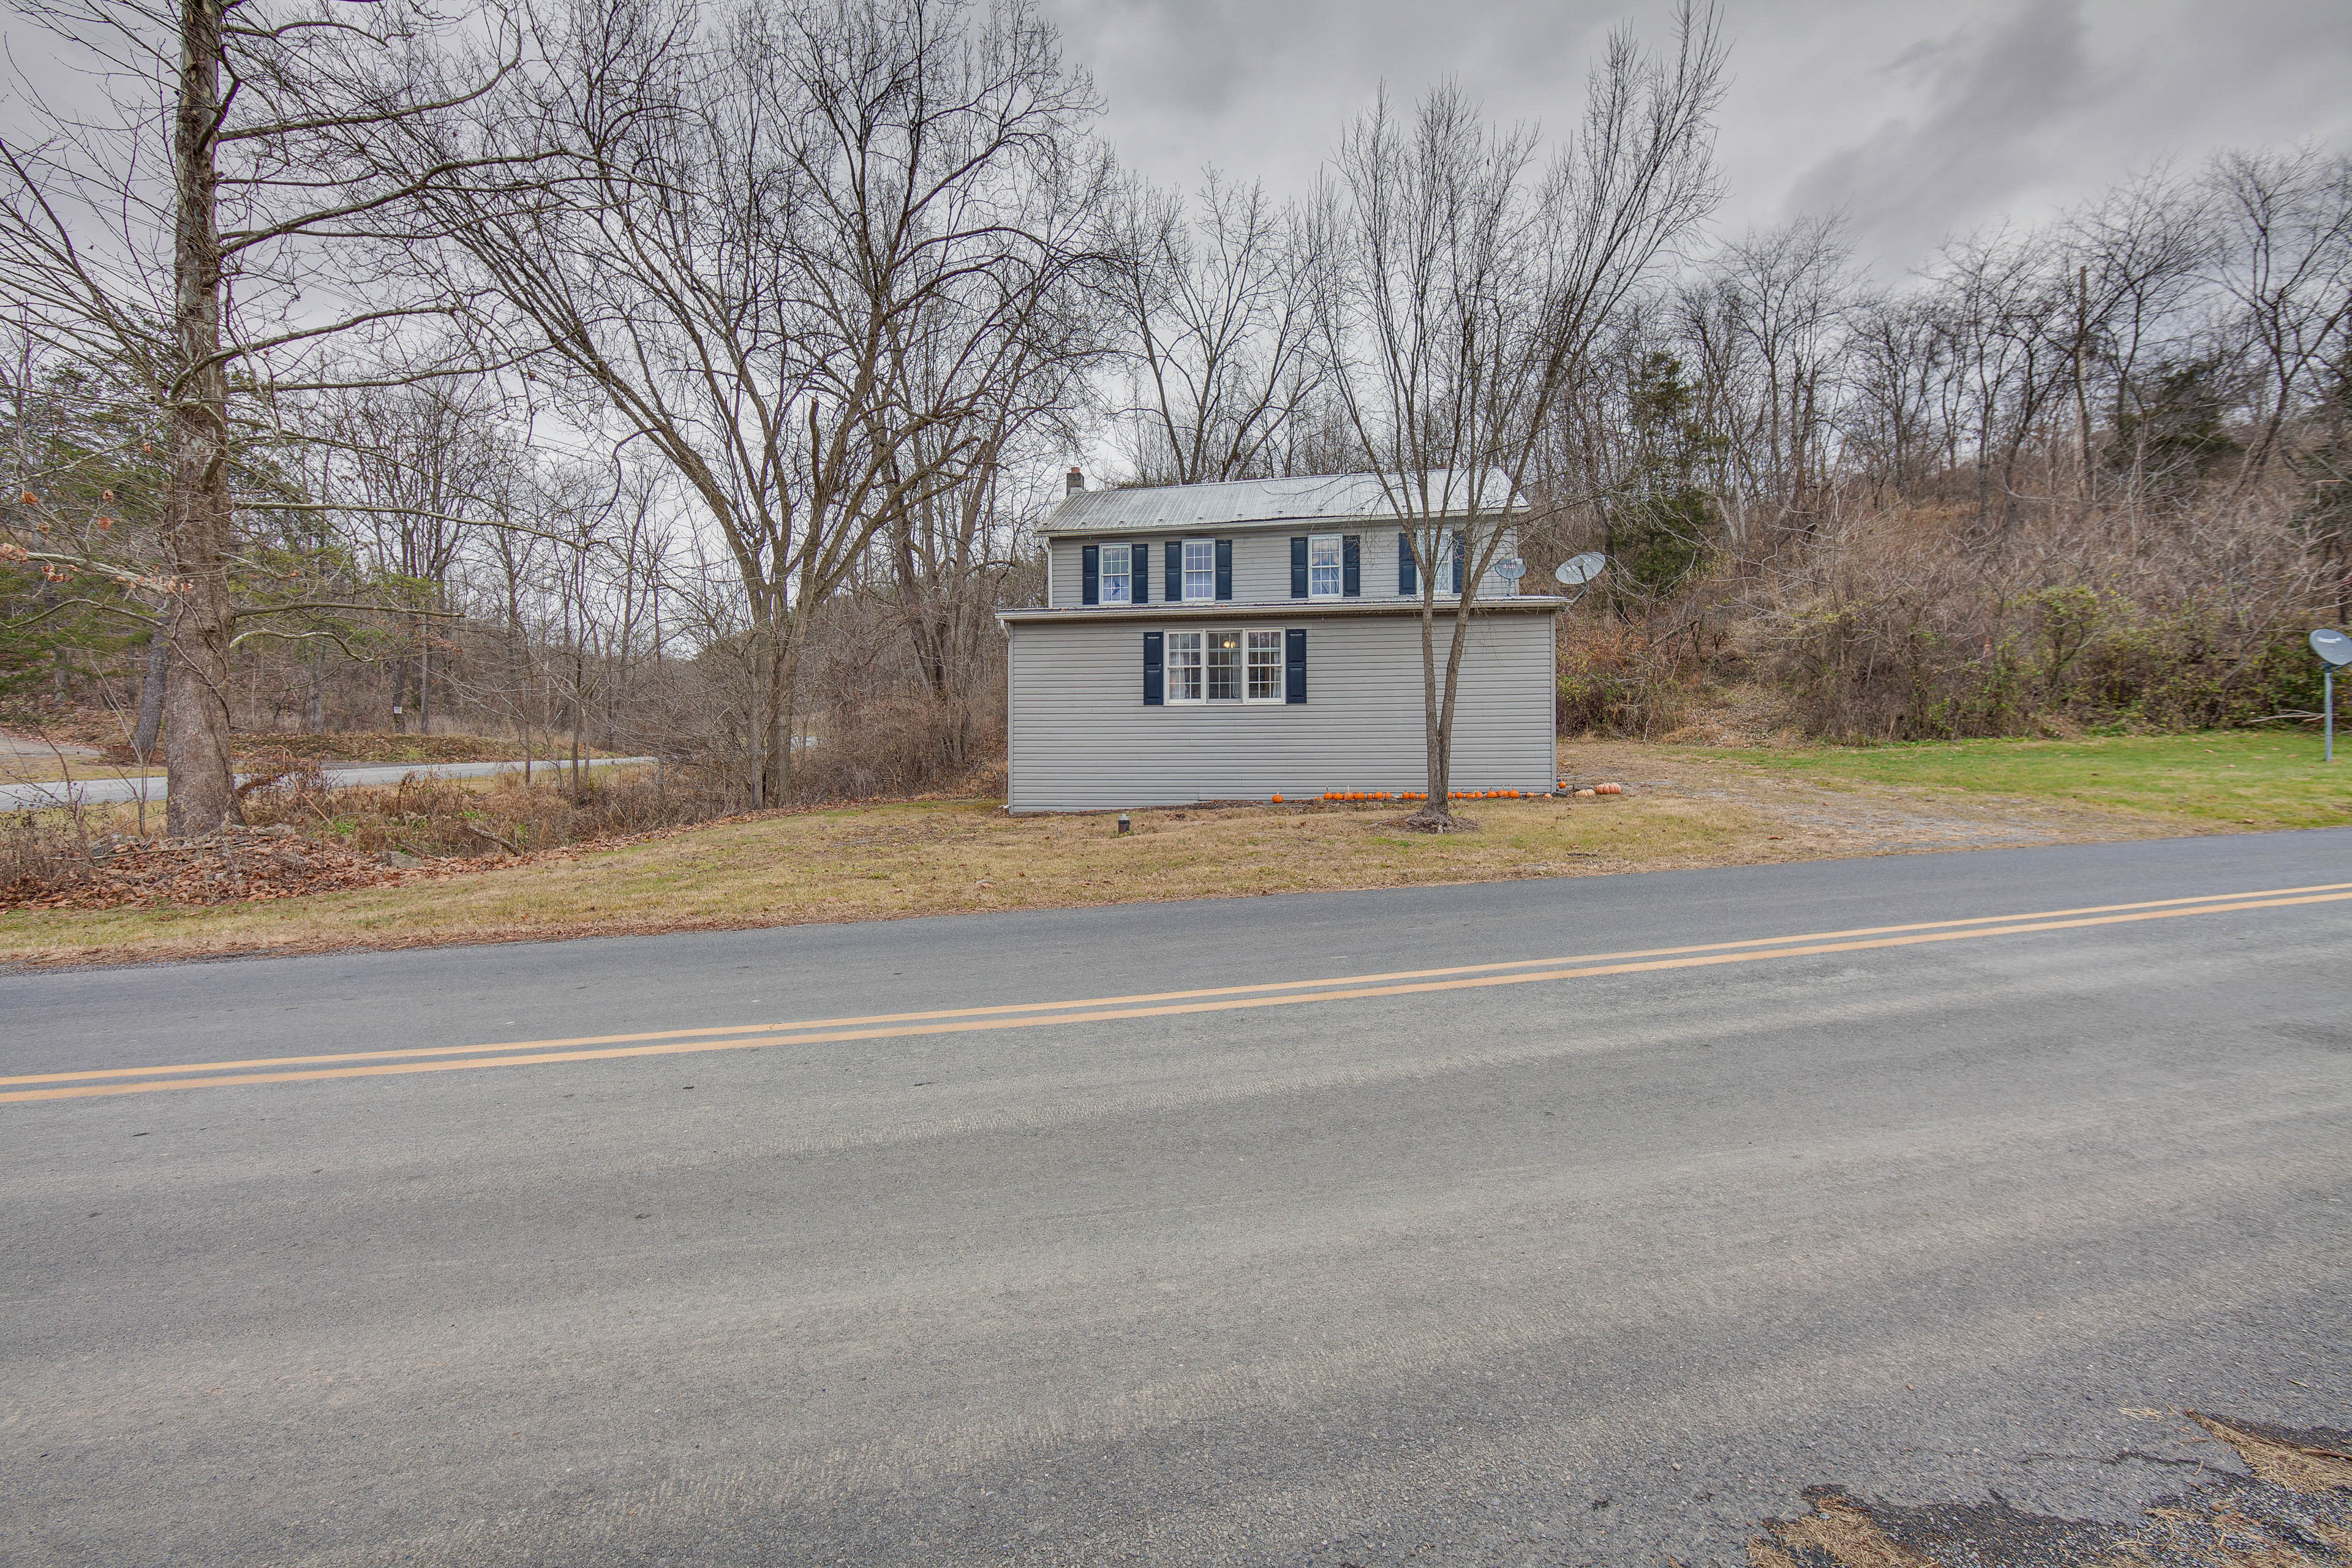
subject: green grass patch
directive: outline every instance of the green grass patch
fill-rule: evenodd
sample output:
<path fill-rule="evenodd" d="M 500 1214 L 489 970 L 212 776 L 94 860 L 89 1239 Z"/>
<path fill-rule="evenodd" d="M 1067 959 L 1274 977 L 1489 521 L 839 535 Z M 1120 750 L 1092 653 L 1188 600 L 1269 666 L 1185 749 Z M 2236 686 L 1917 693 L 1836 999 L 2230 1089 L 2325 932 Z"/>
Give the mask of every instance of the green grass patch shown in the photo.
<path fill-rule="evenodd" d="M 2352 745 L 2342 746 L 2336 764 L 2323 763 L 2320 737 L 2298 731 L 2218 731 L 2177 735 L 2095 737 L 2078 740 L 1985 740 L 1785 752 L 1721 752 L 1714 754 L 1767 770 L 1790 773 L 1826 784 L 1847 783 L 2035 798 L 2195 819 L 2200 822 L 2281 828 L 2352 824 Z"/>

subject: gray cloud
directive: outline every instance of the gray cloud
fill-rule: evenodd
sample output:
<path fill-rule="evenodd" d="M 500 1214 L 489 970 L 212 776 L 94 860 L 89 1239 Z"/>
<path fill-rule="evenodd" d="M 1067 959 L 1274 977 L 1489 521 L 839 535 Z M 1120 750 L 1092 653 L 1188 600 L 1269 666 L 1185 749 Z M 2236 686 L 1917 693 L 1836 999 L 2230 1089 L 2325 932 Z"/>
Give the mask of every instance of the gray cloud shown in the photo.
<path fill-rule="evenodd" d="M 1719 149 L 1729 193 L 1720 222 L 1730 230 L 1843 207 L 1868 259 L 1890 276 L 1915 266 L 1944 238 L 2005 217 L 2028 224 L 2160 162 L 2198 160 L 2217 147 L 2311 140 L 2352 144 L 2352 5 L 2334 0 L 1724 0 L 1734 78 L 1722 114 Z M 1044 0 L 1064 26 L 1072 56 L 1092 68 L 1110 106 L 1105 128 L 1124 159 L 1163 181 L 1191 184 L 1205 162 L 1286 195 L 1306 190 L 1344 121 L 1369 105 L 1381 83 L 1406 100 L 1445 77 L 1459 77 L 1498 120 L 1534 119 L 1555 132 L 1575 124 L 1588 66 L 1629 0 L 1459 0 L 1446 6 L 1392 0 Z M 1668 0 L 1638 0 L 1632 21 L 1650 39 L 1664 43 L 1673 11 Z"/>
<path fill-rule="evenodd" d="M 1947 236 L 2001 214 L 2005 204 L 2037 182 L 2057 154 L 2051 139 L 2119 85 L 2098 79 L 2086 47 L 2081 0 L 2032 0 L 2012 16 L 1992 25 L 1967 25 L 1940 38 L 1919 41 L 1881 68 L 1918 101 L 1917 115 L 1888 121 L 1861 144 L 1839 150 L 1799 176 L 1784 201 L 1788 216 L 1841 210 L 1849 214 L 1863 255 L 1908 260 L 1934 249 Z"/>

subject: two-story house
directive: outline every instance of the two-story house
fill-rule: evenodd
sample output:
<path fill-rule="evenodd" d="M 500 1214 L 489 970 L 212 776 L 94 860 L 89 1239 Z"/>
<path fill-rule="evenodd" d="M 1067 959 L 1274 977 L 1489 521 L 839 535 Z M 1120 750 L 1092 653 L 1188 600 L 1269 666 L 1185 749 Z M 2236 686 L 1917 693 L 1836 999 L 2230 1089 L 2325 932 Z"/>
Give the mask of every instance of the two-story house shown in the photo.
<path fill-rule="evenodd" d="M 1047 605 L 999 613 L 1008 641 L 1009 809 L 1019 811 L 1114 809 L 1222 800 L 1311 799 L 1329 791 L 1420 792 L 1427 783 L 1420 587 L 1412 546 L 1373 474 L 1091 491 L 1073 487 L 1041 531 L 1048 551 Z M 1517 582 L 1492 573 L 1480 585 L 1460 683 L 1452 751 L 1454 789 L 1549 792 L 1555 781 L 1555 596 L 1516 594 Z M 1462 526 L 1438 527 L 1436 647 L 1442 672 L 1465 561 L 1477 557 Z"/>

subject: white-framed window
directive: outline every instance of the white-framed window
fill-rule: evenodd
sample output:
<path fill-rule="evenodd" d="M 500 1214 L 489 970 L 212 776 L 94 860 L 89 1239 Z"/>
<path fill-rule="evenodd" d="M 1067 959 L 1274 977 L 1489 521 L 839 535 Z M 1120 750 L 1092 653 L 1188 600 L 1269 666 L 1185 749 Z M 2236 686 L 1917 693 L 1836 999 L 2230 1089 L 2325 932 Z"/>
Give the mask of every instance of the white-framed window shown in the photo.
<path fill-rule="evenodd" d="M 1339 534 L 1320 534 L 1309 536 L 1307 550 L 1309 598 L 1334 598 L 1342 596 L 1344 581 L 1343 536 Z"/>
<path fill-rule="evenodd" d="M 1454 594 L 1454 556 L 1456 531 L 1451 528 L 1440 528 L 1439 532 L 1435 575 L 1435 591 L 1442 595 Z"/>
<path fill-rule="evenodd" d="M 1237 630 L 1211 630 L 1206 635 L 1206 681 L 1207 701 L 1239 701 L 1243 694 L 1243 634 Z"/>
<path fill-rule="evenodd" d="M 1199 702 L 1204 700 L 1203 658 L 1205 633 L 1198 630 L 1171 630 L 1165 637 L 1164 668 L 1165 700 L 1170 703 Z"/>
<path fill-rule="evenodd" d="M 1182 572 L 1182 599 L 1188 602 L 1214 600 L 1216 585 L 1216 548 L 1214 540 L 1184 540 L 1181 546 Z"/>
<path fill-rule="evenodd" d="M 1098 601 L 1104 605 L 1126 605 L 1132 602 L 1130 584 L 1131 552 L 1140 554 L 1140 551 L 1124 543 L 1100 546 L 1098 574 Z"/>
<path fill-rule="evenodd" d="M 1279 629 L 1249 631 L 1245 634 L 1247 668 L 1245 700 L 1252 702 L 1282 702 L 1285 699 L 1284 668 L 1284 632 Z"/>
<path fill-rule="evenodd" d="M 1284 634 L 1281 629 L 1244 629 L 1168 630 L 1164 643 L 1164 700 L 1169 703 L 1280 703 L 1286 700 Z"/>

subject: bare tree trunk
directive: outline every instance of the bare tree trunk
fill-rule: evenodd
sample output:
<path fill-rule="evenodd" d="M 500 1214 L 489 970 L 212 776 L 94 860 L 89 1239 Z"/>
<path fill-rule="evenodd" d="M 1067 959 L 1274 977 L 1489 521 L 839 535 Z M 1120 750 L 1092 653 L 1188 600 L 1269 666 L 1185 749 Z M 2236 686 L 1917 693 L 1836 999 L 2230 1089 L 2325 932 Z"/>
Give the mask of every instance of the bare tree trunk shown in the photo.
<path fill-rule="evenodd" d="M 795 708 L 794 689 L 802 640 L 787 621 L 774 630 L 770 670 L 767 732 L 760 778 L 761 805 L 774 806 L 789 804 L 793 756 Z"/>
<path fill-rule="evenodd" d="M 2087 265 L 2079 267 L 2076 286 L 2076 317 L 2073 361 L 2073 384 L 2080 500 L 2086 511 L 2095 499 L 2088 394 L 2089 376 L 2087 360 L 2090 337 Z"/>
<path fill-rule="evenodd" d="M 163 716 L 170 643 L 167 626 L 158 626 L 152 638 L 132 746 L 135 757 L 142 767 L 149 763 L 160 733 Z"/>
<path fill-rule="evenodd" d="M 233 619 L 226 570 L 232 520 L 225 362 L 221 355 L 222 251 L 216 215 L 217 152 L 224 14 L 221 0 L 183 0 L 181 78 L 173 140 L 176 221 L 174 252 L 174 331 L 180 363 L 170 415 L 173 450 L 165 519 L 166 544 L 178 582 L 169 639 L 175 668 L 167 684 L 167 832 L 175 837 L 200 835 L 218 827 L 235 815 L 228 699 L 229 653 Z"/>

